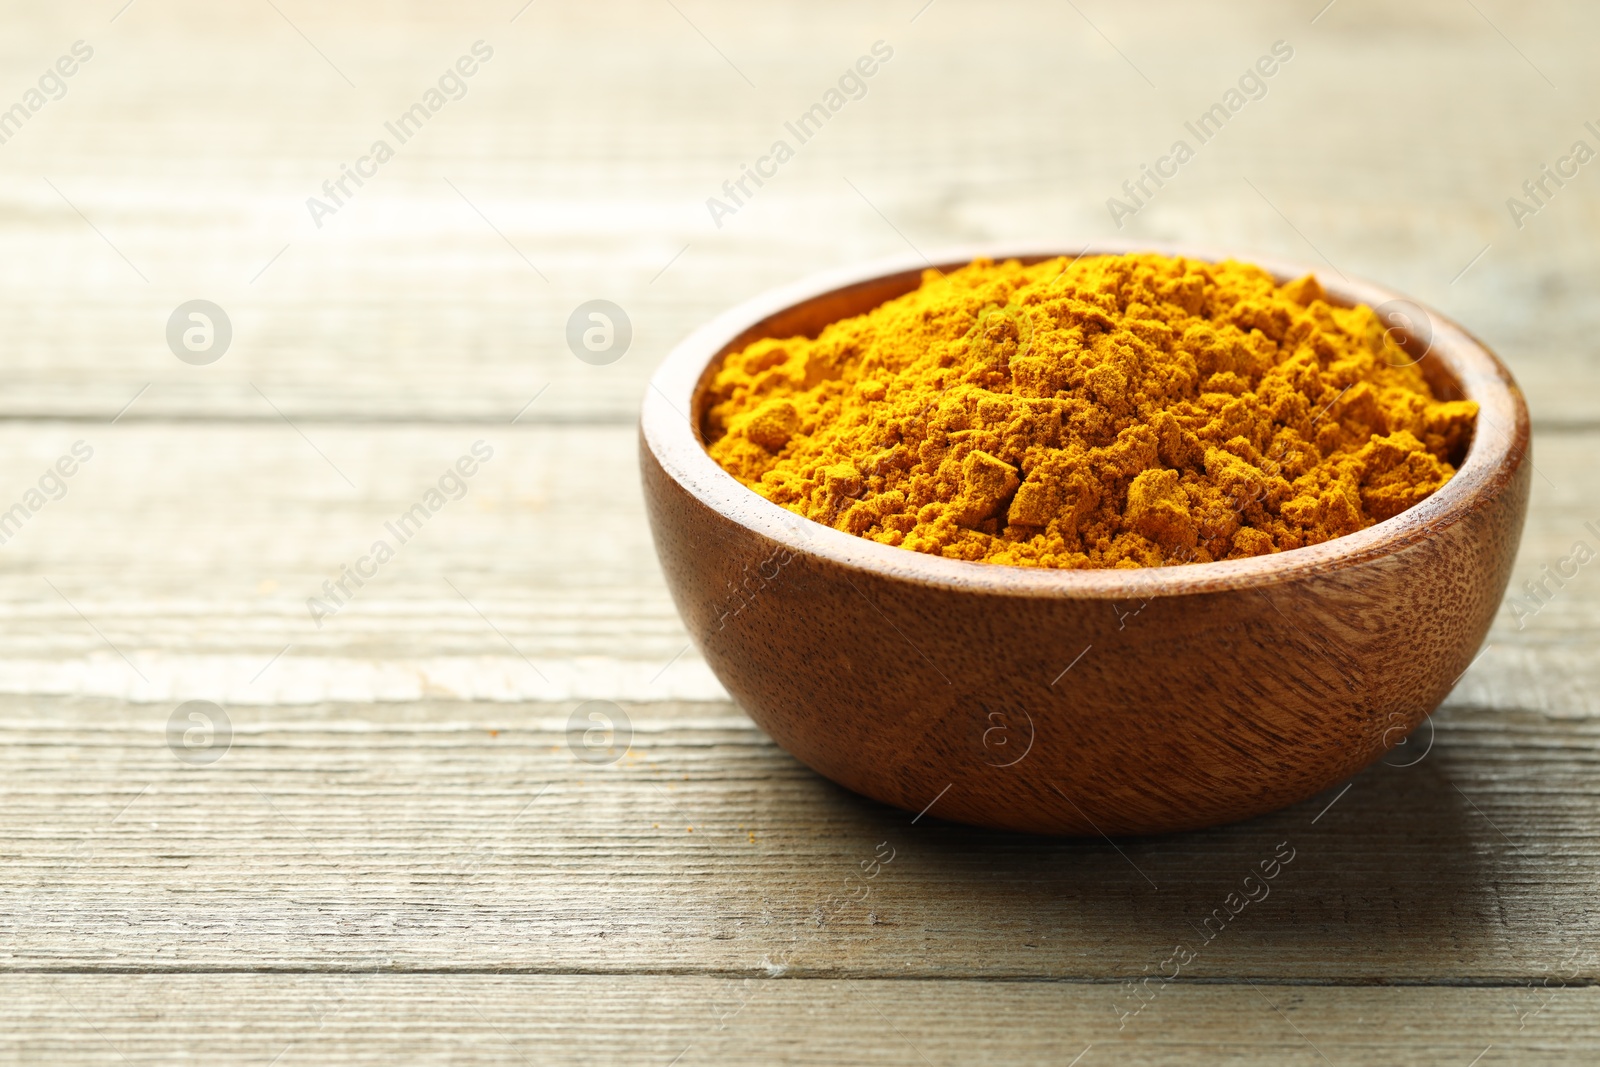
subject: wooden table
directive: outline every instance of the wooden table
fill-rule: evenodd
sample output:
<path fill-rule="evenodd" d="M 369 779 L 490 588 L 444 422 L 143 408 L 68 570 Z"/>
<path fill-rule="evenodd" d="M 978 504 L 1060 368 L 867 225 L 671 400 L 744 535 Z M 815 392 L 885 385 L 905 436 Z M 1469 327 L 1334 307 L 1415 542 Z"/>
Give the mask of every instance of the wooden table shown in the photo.
<path fill-rule="evenodd" d="M 1521 379 L 1535 416 L 1538 475 L 1516 585 L 1596 535 L 1599 170 L 1588 164 L 1517 226 L 1505 201 L 1599 121 L 1593 5 L 1299 0 L 1286 4 L 872 2 L 756 6 L 709 1 L 313 5 L 301 0 L 68 0 L 6 7 L 0 106 L 19 101 L 81 39 L 94 52 L 0 143 L 0 311 L 8 333 L 0 385 L 1 512 L 79 442 L 94 452 L 0 547 L 0 1060 L 45 1063 L 513 1063 L 1590 1064 L 1600 1057 L 1598 562 L 1582 567 L 1536 613 L 1502 619 L 1439 715 L 1385 762 L 1304 805 L 1244 825 L 1151 840 L 1057 842 L 981 832 L 874 806 L 821 780 L 781 752 L 731 704 L 688 642 L 657 572 L 637 490 L 632 420 L 649 371 L 673 342 L 718 308 L 817 268 L 974 239 L 1061 240 L 1115 230 L 1106 205 L 1281 39 L 1294 53 L 1121 231 L 1308 259 L 1414 291 L 1496 346 Z M 894 50 L 854 98 L 717 227 L 706 206 L 879 40 Z M 494 456 L 319 627 L 306 607 L 480 440 Z M 567 317 L 591 298 L 619 303 L 634 333 L 622 359 L 594 366 L 568 350 Z M 1171 958 L 1259 861 L 1288 848 L 1293 862 L 1170 982 Z M 215 363 L 180 362 L 164 335 L 175 307 L 202 298 L 225 310 L 233 339 Z M 586 701 L 613 701 L 631 721 L 631 747 L 615 762 L 590 762 L 569 717 Z M 386 130 L 482 40 L 493 52 L 404 144 Z M 222 707 L 230 727 L 183 746 L 190 699 Z M 835 904 L 844 876 L 890 851 L 864 902 Z M 315 218 L 306 203 L 358 162 L 370 175 Z"/>

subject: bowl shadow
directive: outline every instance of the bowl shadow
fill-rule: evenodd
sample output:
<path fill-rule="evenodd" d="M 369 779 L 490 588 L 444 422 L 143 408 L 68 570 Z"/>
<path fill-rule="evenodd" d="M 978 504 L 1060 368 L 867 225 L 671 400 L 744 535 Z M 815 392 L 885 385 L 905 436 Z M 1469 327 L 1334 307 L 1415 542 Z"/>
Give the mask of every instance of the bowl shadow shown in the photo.
<path fill-rule="evenodd" d="M 1471 779 L 1466 759 L 1445 728 L 1424 724 L 1410 740 L 1342 786 L 1280 811 L 1238 823 L 1180 834 L 1123 838 L 1047 838 L 943 822 L 933 808 L 918 819 L 817 779 L 842 823 L 855 823 L 863 837 L 891 842 L 896 859 L 878 884 L 874 920 L 886 926 L 920 925 L 928 965 L 994 977 L 1137 981 L 1174 972 L 1198 980 L 1237 977 L 1361 984 L 1500 974 L 1517 958 L 1489 871 L 1515 861 L 1513 851 L 1453 782 Z M 907 932 L 898 931 L 881 946 L 892 952 Z"/>

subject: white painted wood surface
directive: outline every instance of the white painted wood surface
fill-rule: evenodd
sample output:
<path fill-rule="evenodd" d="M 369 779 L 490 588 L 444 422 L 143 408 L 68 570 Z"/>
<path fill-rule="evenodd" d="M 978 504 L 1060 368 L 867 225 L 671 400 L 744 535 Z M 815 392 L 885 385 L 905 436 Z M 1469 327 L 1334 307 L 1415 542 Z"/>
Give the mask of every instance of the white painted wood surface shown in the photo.
<path fill-rule="evenodd" d="M 81 439 L 95 454 L 0 552 L 0 1062 L 701 1062 L 1592 1063 L 1600 1052 L 1595 1009 L 1600 581 L 1590 564 L 1520 626 L 1509 605 L 1435 724 L 1343 789 L 1246 825 L 1151 841 L 1052 842 L 982 833 L 869 805 L 818 779 L 774 747 L 727 699 L 692 648 L 660 581 L 638 497 L 631 420 L 649 371 L 669 346 L 706 316 L 769 285 L 860 258 L 975 240 L 1066 241 L 1113 229 L 1104 204 L 1280 38 L 1296 55 L 1121 232 L 1298 258 L 1399 286 L 1454 316 L 1503 354 L 1530 396 L 1538 474 L 1517 585 L 1597 527 L 1597 176 L 1586 166 L 1517 229 L 1505 201 L 1600 119 L 1592 5 L 1500 3 L 957 4 L 951 0 L 762 6 L 718 2 L 274 4 L 69 0 L 0 11 L 0 106 L 9 107 L 80 38 L 95 54 L 0 150 L 0 512 Z M 879 39 L 895 52 L 854 100 L 719 229 L 704 204 Z M 495 56 L 319 230 L 304 204 L 480 38 Z M 495 457 L 334 616 L 315 626 L 306 605 L 479 439 Z M 219 302 L 234 323 L 233 346 L 209 367 L 178 362 L 162 336 L 173 307 L 196 297 Z M 563 326 L 576 304 L 596 297 L 626 308 L 635 338 L 618 363 L 592 367 L 567 351 Z M 190 698 L 226 706 L 232 745 L 213 765 L 187 765 L 167 747 L 168 717 Z M 568 716 L 586 699 L 619 701 L 633 727 L 626 757 L 601 767 L 574 758 Z M 1208 941 L 1202 926 L 1249 868 L 1287 840 L 1297 852 L 1270 892 Z M 894 848 L 862 903 L 838 903 L 843 877 Z M 1181 943 L 1197 956 L 1171 983 L 1156 977 Z"/>

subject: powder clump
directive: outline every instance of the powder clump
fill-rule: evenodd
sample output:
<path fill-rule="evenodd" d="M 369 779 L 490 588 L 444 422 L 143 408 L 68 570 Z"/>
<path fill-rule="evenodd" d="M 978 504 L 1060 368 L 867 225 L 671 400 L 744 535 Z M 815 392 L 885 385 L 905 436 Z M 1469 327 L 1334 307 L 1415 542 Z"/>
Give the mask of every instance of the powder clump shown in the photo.
<path fill-rule="evenodd" d="M 1333 307 L 1311 275 L 1279 287 L 1267 272 L 1249 264 L 1136 254 L 1053 260 L 1031 265 L 982 259 L 946 275 L 926 270 L 919 288 L 859 316 L 830 324 L 816 337 L 762 339 L 727 357 L 708 385 L 702 428 L 712 456 L 744 485 L 800 515 L 874 541 L 953 558 L 1002 564 L 1063 568 L 1140 567 L 1241 558 L 1318 544 L 1380 522 L 1423 500 L 1450 479 L 1471 438 L 1477 404 L 1436 398 L 1418 367 L 1369 307 Z"/>

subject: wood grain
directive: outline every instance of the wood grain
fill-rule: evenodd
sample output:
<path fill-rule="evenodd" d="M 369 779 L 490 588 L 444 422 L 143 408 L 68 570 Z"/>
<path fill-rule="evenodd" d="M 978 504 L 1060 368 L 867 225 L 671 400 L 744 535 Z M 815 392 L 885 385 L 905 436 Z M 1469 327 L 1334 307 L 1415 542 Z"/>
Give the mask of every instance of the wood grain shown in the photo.
<path fill-rule="evenodd" d="M 1438 743 L 1415 768 L 1382 767 L 1274 822 L 1121 847 L 1164 888 L 1157 894 L 1112 846 L 995 838 L 866 805 L 799 769 L 723 699 L 671 609 L 644 531 L 630 429 L 648 374 L 668 348 L 715 311 L 810 271 L 921 246 L 1110 233 L 1105 202 L 1278 37 L 1294 42 L 1295 62 L 1121 233 L 1312 257 L 1414 293 L 1485 338 L 1526 387 L 1538 434 L 1532 511 L 1513 587 L 1567 553 L 1594 513 L 1596 201 L 1587 171 L 1518 231 L 1504 201 L 1580 135 L 1600 78 L 1588 54 L 1599 16 L 1590 4 L 1453 3 L 1299 5 L 831 3 L 750 8 L 717 0 L 560 5 L 489 2 L 233 5 L 67 0 L 0 8 L 0 103 L 11 104 L 73 40 L 92 42 L 96 58 L 0 152 L 0 505 L 9 506 L 74 439 L 91 440 L 97 456 L 0 556 L 0 1062 L 672 1061 L 944 1063 L 974 1058 L 1094 1063 L 1324 1063 L 1296 1026 L 1335 1062 L 1466 1063 L 1594 1061 L 1594 966 L 1544 1000 L 1575 946 L 1593 944 L 1596 579 L 1588 567 L 1519 630 L 1506 610 L 1441 715 Z M 304 600 L 479 436 L 501 457 L 324 630 L 309 625 Z M 476 38 L 497 49 L 481 77 L 320 231 L 304 203 Z M 704 203 L 877 38 L 897 49 L 881 77 L 721 230 Z M 1187 976 L 1118 1034 L 1116 1007 L 1265 847 L 1304 832 L 1308 847 Z M 572 759 L 564 727 L 576 700 L 624 700 L 636 727 L 635 757 L 599 770 Z M 223 701 L 238 727 L 236 748 L 208 770 L 179 765 L 161 739 L 175 702 Z M 174 306 L 199 296 L 222 303 L 237 329 L 232 348 L 208 368 L 179 364 L 161 336 Z M 576 303 L 617 300 L 636 326 L 632 348 L 610 367 L 574 360 L 562 332 Z M 820 915 L 837 873 L 893 833 L 906 842 L 866 914 Z M 786 949 L 786 979 L 762 984 Z"/>
<path fill-rule="evenodd" d="M 76 0 L 47 6 L 8 4 L 2 58 L 15 94 L 76 38 L 91 40 L 97 56 L 0 154 L 0 305 L 10 339 L 0 398 L 11 413 L 108 418 L 153 382 L 126 418 L 277 418 L 251 382 L 292 418 L 506 420 L 543 385 L 551 388 L 532 418 L 631 419 L 651 368 L 678 339 L 716 310 L 813 270 L 906 250 L 974 240 L 1082 239 L 1115 231 L 1105 205 L 1279 38 L 1297 50 L 1278 78 L 1118 233 L 1310 259 L 1411 292 L 1467 324 L 1508 360 L 1542 421 L 1593 424 L 1597 401 L 1567 383 L 1588 376 L 1600 259 L 1590 241 L 1600 204 L 1583 178 L 1518 230 L 1504 201 L 1580 136 L 1599 82 L 1582 46 L 1598 30 L 1594 8 L 1574 1 L 1495 11 L 1435 0 L 1395 13 L 1344 0 L 1311 25 L 1316 9 L 1243 2 L 1201 10 L 1171 0 L 1134 11 L 1007 2 L 976 9 L 899 0 L 780 9 L 757 18 L 736 4 L 698 0 L 683 17 L 661 2 L 534 6 L 511 23 L 520 3 L 344 5 L 341 10 L 184 2 L 135 6 L 110 23 L 119 4 Z M 498 50 L 462 100 L 450 104 L 335 216 L 314 227 L 305 203 L 479 37 Z M 879 38 L 897 50 L 868 90 L 720 229 L 704 205 Z M 238 328 L 232 352 L 210 368 L 184 367 L 166 351 L 161 329 L 176 304 L 201 296 L 222 304 Z M 590 368 L 566 351 L 563 326 L 577 303 L 600 296 L 620 303 L 635 322 L 635 343 L 619 364 Z"/>
<path fill-rule="evenodd" d="M 990 1062 L 1048 1065 L 1110 1063 L 1135 1065 L 1380 1063 L 1420 1067 L 1471 1062 L 1558 1065 L 1590 1064 L 1600 1049 L 1600 993 L 1591 988 L 1429 988 L 1361 989 L 1297 985 L 1178 985 L 1120 1032 L 1107 1001 L 1114 987 L 1071 983 L 862 980 L 797 981 L 574 976 L 169 975 L 0 978 L 0 988 L 18 1022 L 0 1038 L 0 1057 L 56 1063 L 281 1063 L 673 1063 L 768 1063 L 829 1065 L 846 1062 L 916 1065 L 966 1063 L 975 1053 Z"/>
<path fill-rule="evenodd" d="M 660 577 L 637 488 L 635 433 L 631 427 L 305 426 L 306 435 L 359 487 L 355 491 L 289 426 L 186 423 L 93 428 L 73 423 L 0 422 L 0 464 L 9 471 L 0 498 L 8 506 L 76 439 L 92 442 L 97 454 L 70 483 L 66 498 L 47 506 L 0 549 L 1 692 L 115 696 L 146 702 L 196 698 L 255 704 L 428 697 L 504 701 L 598 697 L 619 700 L 725 699 L 725 694 L 692 646 Z M 1503 606 L 1483 652 L 1449 699 L 1452 704 L 1600 716 L 1600 668 L 1592 654 L 1592 628 L 1600 623 L 1600 573 L 1590 564 L 1523 624 Z M 1572 431 L 1536 435 L 1531 512 L 1511 586 L 1515 591 L 1583 539 L 1600 548 L 1584 523 L 1600 524 L 1592 465 L 1600 434 Z M 480 438 L 498 450 L 454 501 L 338 615 L 315 627 L 305 604 L 422 495 L 446 467 Z M 137 663 L 141 678 L 106 640 Z"/>
<path fill-rule="evenodd" d="M 1423 733 L 1352 783 L 1275 815 L 1216 830 L 1144 840 L 1070 842 L 978 831 L 939 821 L 938 804 L 921 820 L 848 794 L 798 765 L 728 705 L 627 705 L 634 733 L 628 757 L 600 768 L 576 760 L 566 734 L 571 705 L 390 704 L 304 708 L 230 708 L 234 747 L 209 768 L 184 765 L 164 745 L 169 707 L 11 698 L 0 720 L 0 871 L 5 880 L 0 969 L 15 971 L 359 970 L 377 964 L 402 970 L 765 975 L 772 966 L 799 977 L 1043 978 L 1106 981 L 1153 973 L 1179 942 L 1199 952 L 1192 978 L 1358 983 L 1525 982 L 1549 974 L 1600 932 L 1589 902 L 1599 870 L 1596 724 L 1505 712 L 1443 712 L 1435 741 Z M 1284 841 L 1293 854 L 1262 901 L 1247 906 L 1201 949 L 1206 921 Z M 858 904 L 848 897 L 885 841 L 893 853 Z M 1585 954 L 1575 963 L 1584 981 L 1600 978 L 1600 956 Z"/>

